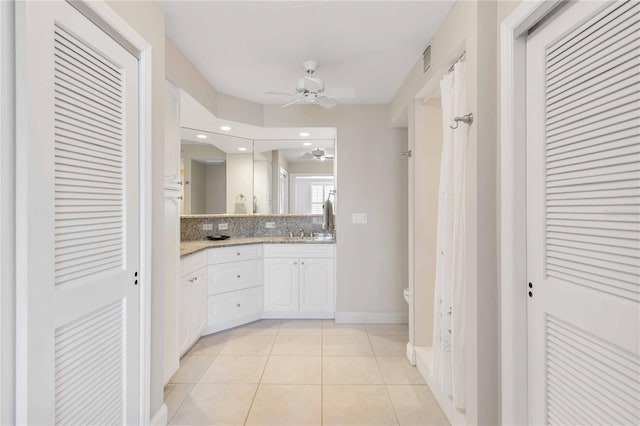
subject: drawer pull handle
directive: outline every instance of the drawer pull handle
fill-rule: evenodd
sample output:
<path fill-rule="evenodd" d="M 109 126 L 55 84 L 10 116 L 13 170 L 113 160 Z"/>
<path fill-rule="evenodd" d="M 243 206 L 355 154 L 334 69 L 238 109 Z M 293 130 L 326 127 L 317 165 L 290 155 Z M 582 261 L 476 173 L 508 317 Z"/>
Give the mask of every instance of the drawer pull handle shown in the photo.
<path fill-rule="evenodd" d="M 299 263 L 296 261 L 295 260 L 293 264 L 296 265 Z"/>
<path fill-rule="evenodd" d="M 302 260 L 301 265 L 305 266 L 303 265 L 305 264 L 304 261 L 303 262 Z"/>
<path fill-rule="evenodd" d="M 242 253 L 238 252 L 236 254 L 237 256 L 241 256 L 239 255 Z"/>
<path fill-rule="evenodd" d="M 237 275 L 238 280 L 241 276 L 239 275 Z"/>
<path fill-rule="evenodd" d="M 240 307 L 242 305 L 239 303 L 238 302 L 237 307 Z"/>

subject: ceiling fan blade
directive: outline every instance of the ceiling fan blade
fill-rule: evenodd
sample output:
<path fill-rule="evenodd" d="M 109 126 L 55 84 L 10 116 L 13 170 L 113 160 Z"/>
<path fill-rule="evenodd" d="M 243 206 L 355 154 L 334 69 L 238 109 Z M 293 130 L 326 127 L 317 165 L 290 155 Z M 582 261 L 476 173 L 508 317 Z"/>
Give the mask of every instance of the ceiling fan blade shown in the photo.
<path fill-rule="evenodd" d="M 282 95 L 291 96 L 295 96 L 295 94 L 293 93 L 282 92 L 272 91 L 267 91 L 263 93 L 269 95 Z"/>
<path fill-rule="evenodd" d="M 321 97 L 318 97 L 316 103 L 321 106 L 327 109 L 330 109 L 334 107 L 338 104 L 337 100 L 330 97 L 323 96 L 319 96 Z"/>
<path fill-rule="evenodd" d="M 283 108 L 296 104 L 300 103 L 304 101 L 304 98 L 302 97 L 298 97 L 289 102 L 286 103 L 281 106 Z"/>
<path fill-rule="evenodd" d="M 298 158 L 302 159 L 314 159 L 314 156 L 309 152 L 306 152 Z"/>
<path fill-rule="evenodd" d="M 348 87 L 346 88 L 328 89 L 323 92 L 324 95 L 334 98 L 341 99 L 347 99 L 356 97 L 356 91 L 352 88 Z"/>

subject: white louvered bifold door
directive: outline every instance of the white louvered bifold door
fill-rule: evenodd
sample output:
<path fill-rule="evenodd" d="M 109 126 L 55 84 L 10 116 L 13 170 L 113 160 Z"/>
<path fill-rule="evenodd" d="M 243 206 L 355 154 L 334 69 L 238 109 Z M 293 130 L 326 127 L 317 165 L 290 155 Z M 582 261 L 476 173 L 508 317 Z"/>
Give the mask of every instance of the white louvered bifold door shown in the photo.
<path fill-rule="evenodd" d="M 640 2 L 592 2 L 580 1 L 565 4 L 529 35 L 527 42 L 527 283 L 521 283 L 528 294 L 529 418 L 531 424 L 594 425 L 640 425 Z"/>
<path fill-rule="evenodd" d="M 120 425 L 140 423 L 140 304 L 138 274 L 140 250 L 138 82 L 138 60 L 66 1 L 49 2 L 17 2 L 18 89 L 17 200 L 18 223 L 17 234 L 18 283 L 17 288 L 17 419 L 20 424 Z"/>

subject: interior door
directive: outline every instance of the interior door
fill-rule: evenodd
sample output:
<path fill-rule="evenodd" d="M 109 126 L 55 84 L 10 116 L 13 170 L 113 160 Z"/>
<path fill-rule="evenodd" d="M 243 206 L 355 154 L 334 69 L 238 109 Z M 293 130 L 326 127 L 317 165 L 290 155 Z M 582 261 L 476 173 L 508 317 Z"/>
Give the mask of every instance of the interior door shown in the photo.
<path fill-rule="evenodd" d="M 596 2 L 568 2 L 529 35 L 527 45 L 527 235 L 529 394 L 529 420 L 531 424 L 640 424 L 640 52 L 640 2 Z"/>
<path fill-rule="evenodd" d="M 18 424 L 140 424 L 140 300 L 138 280 L 140 233 L 138 134 L 138 60 L 66 1 L 50 2 L 16 2 L 17 84 L 17 252 L 16 415 Z"/>

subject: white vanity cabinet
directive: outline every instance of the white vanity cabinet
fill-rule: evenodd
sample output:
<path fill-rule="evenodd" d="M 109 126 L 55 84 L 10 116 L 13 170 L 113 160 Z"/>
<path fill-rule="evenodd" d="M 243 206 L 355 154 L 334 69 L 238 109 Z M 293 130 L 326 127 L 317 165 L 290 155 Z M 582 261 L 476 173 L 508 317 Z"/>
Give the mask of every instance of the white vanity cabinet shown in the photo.
<path fill-rule="evenodd" d="M 211 248 L 207 250 L 208 264 L 208 289 L 207 293 L 208 317 L 205 334 L 211 333 L 260 319 L 263 311 L 263 278 L 262 245 L 254 244 L 228 247 Z"/>
<path fill-rule="evenodd" d="M 200 252 L 181 259 L 180 266 L 180 278 L 176 290 L 176 337 L 179 357 L 183 355 L 200 336 L 207 323 L 207 262 L 206 253 Z"/>
<path fill-rule="evenodd" d="M 265 301 L 264 305 L 265 317 L 276 318 L 333 318 L 335 309 L 335 256 L 334 245 L 328 244 L 273 244 L 264 246 L 265 284 L 264 289 Z"/>

